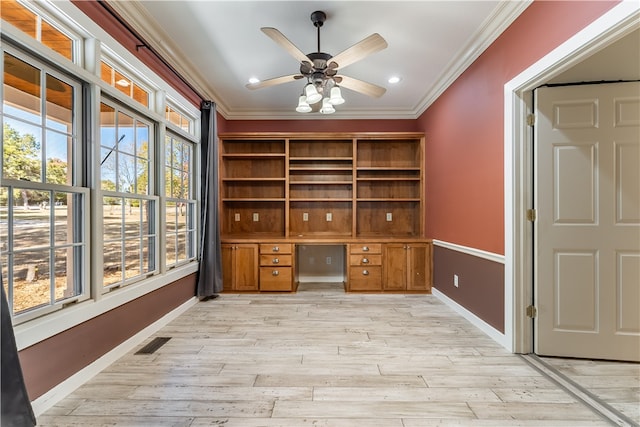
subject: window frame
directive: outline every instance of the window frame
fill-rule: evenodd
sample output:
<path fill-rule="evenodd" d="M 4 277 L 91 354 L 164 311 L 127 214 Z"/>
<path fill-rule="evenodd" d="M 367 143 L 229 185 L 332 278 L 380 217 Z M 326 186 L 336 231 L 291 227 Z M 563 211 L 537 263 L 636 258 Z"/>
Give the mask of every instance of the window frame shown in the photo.
<path fill-rule="evenodd" d="M 199 228 L 198 207 L 198 202 L 196 198 L 197 184 L 198 177 L 196 171 L 197 148 L 198 144 L 190 139 L 179 135 L 175 131 L 167 130 L 164 134 L 162 155 L 161 170 L 162 203 L 161 203 L 163 215 L 162 219 L 163 229 L 163 242 L 162 261 L 164 270 L 169 270 L 198 260 L 199 252 L 199 241 L 197 234 Z M 192 209 L 186 211 L 194 217 L 187 218 L 186 231 L 187 235 L 192 235 L 191 249 L 194 254 L 183 260 L 178 260 L 170 265 L 167 263 L 168 253 L 168 240 L 170 235 L 167 225 L 167 203 L 184 203 Z M 167 149 L 166 147 L 167 139 L 177 140 L 184 144 L 188 144 L 191 150 L 189 162 L 189 182 L 188 197 L 184 198 L 174 197 L 169 196 L 166 186 L 166 180 L 167 168 L 173 169 L 168 164 L 166 157 Z M 177 229 L 176 232 L 171 234 L 178 238 L 179 233 Z M 189 221 L 192 221 L 193 227 L 189 228 Z M 188 245 L 189 241 L 188 238 L 184 245 Z"/>
<path fill-rule="evenodd" d="M 77 261 L 74 265 L 74 287 L 80 290 L 78 294 L 49 304 L 34 307 L 18 313 L 13 313 L 13 287 L 9 287 L 9 303 L 14 324 L 19 324 L 61 309 L 71 304 L 91 299 L 91 287 L 89 283 L 90 269 L 86 267 L 91 255 L 91 240 L 89 225 L 90 190 L 82 178 L 86 175 L 85 147 L 83 139 L 84 123 L 83 119 L 86 106 L 83 101 L 84 83 L 80 77 L 73 78 L 57 68 L 41 60 L 36 56 L 23 51 L 8 43 L 4 43 L 0 48 L 3 58 L 0 62 L 1 80 L 0 91 L 0 124 L 4 125 L 6 118 L 23 122 L 22 118 L 7 114 L 4 110 L 4 55 L 6 53 L 40 70 L 40 82 L 44 82 L 48 74 L 74 87 L 72 115 L 72 150 L 68 157 L 71 162 L 71 184 L 56 184 L 46 182 L 46 157 L 44 146 L 40 156 L 41 170 L 41 182 L 4 178 L 4 156 L 0 156 L 0 184 L 11 192 L 13 188 L 23 188 L 35 191 L 50 192 L 72 193 L 81 195 L 82 203 L 73 206 L 74 215 L 73 232 L 81 234 L 82 244 L 72 244 L 71 246 L 80 248 Z M 39 123 L 27 122 L 36 127 L 41 131 L 41 136 L 47 133 L 47 110 L 46 85 L 40 85 L 40 112 L 42 116 Z M 13 214 L 7 211 L 7 240 L 14 241 Z M 50 238 L 48 243 L 49 251 L 55 251 L 55 240 Z M 7 251 L 7 257 L 11 260 L 16 251 Z M 9 199 L 7 205 L 8 210 L 13 203 Z M 49 224 L 49 230 L 53 229 L 53 223 Z M 3 281 L 12 279 L 12 277 L 6 277 Z M 50 293 L 52 284 L 50 280 Z M 24 251 L 18 250 L 18 254 Z"/>
<path fill-rule="evenodd" d="M 164 112 L 164 117 L 168 127 L 176 133 L 191 137 L 192 138 L 197 135 L 196 129 L 195 129 L 198 119 L 187 113 L 183 107 L 171 99 L 165 99 Z M 188 131 L 179 126 L 171 121 L 166 116 L 166 109 L 169 108 L 179 114 L 184 118 L 189 121 L 189 129 Z"/>
<path fill-rule="evenodd" d="M 102 171 L 99 162 L 95 169 L 97 194 L 96 201 L 96 208 L 99 212 L 99 216 L 102 220 L 101 228 L 103 231 L 102 236 L 96 244 L 102 247 L 103 253 L 101 273 L 101 281 L 97 285 L 97 293 L 104 294 L 142 281 L 151 276 L 158 275 L 161 271 L 160 261 L 161 257 L 159 211 L 162 197 L 158 194 L 158 177 L 156 172 L 158 165 L 158 123 L 148 118 L 139 111 L 135 110 L 131 105 L 123 105 L 103 94 L 98 101 L 99 105 L 104 104 L 114 109 L 116 114 L 121 113 L 131 117 L 137 122 L 142 122 L 148 126 L 148 152 L 147 163 L 148 187 L 145 194 L 134 192 L 114 191 L 102 189 Z M 144 200 L 153 203 L 153 216 L 152 220 L 153 226 L 153 232 L 149 234 L 154 237 L 153 252 L 153 270 L 130 277 L 118 282 L 105 285 L 104 281 L 105 213 L 103 199 L 109 197 L 120 199 L 131 199 L 138 200 L 141 206 Z M 99 159 L 102 158 L 103 141 L 98 131 L 98 140 L 96 144 Z M 123 230 L 121 239 L 123 248 L 127 239 Z M 110 153 L 116 152 L 116 157 L 120 151 L 115 146 Z M 98 117 L 96 124 L 99 131 L 102 127 Z M 126 259 L 122 258 L 122 265 L 126 264 Z M 125 276 L 124 269 L 121 273 Z"/>
<path fill-rule="evenodd" d="M 116 55 L 107 48 L 103 46 L 100 56 L 98 67 L 98 77 L 102 83 L 119 94 L 134 102 L 134 105 L 153 111 L 156 100 L 156 90 L 152 89 L 150 84 L 146 82 L 144 78 L 133 71 L 133 67 L 126 65 L 124 61 L 115 59 Z M 137 86 L 145 91 L 148 95 L 148 106 L 139 102 L 130 94 L 128 95 L 116 87 L 116 83 L 114 80 L 113 84 L 102 79 L 102 64 L 103 62 L 110 67 L 112 71 L 120 74 L 124 77 L 130 80 L 132 88 Z"/>
<path fill-rule="evenodd" d="M 47 2 L 29 2 L 22 0 L 15 0 L 21 5 L 36 15 L 38 22 L 36 30 L 37 37 L 33 37 L 16 27 L 10 22 L 2 20 L 3 23 L 9 25 L 18 32 L 33 40 L 40 46 L 63 58 L 76 64 L 82 64 L 84 59 L 82 46 L 84 38 L 80 33 L 61 21 L 65 20 L 63 16 L 57 8 Z M 42 20 L 69 38 L 72 42 L 71 53 L 72 58 L 70 59 L 43 43 L 41 40 Z"/>

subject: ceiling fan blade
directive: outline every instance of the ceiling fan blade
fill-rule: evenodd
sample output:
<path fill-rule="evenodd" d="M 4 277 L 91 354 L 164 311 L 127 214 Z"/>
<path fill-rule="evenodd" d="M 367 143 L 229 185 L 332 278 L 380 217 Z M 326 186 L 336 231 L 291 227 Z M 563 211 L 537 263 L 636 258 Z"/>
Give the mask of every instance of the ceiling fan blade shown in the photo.
<path fill-rule="evenodd" d="M 382 96 L 386 91 L 386 89 L 382 87 L 366 82 L 346 76 L 340 76 L 334 80 L 336 80 L 340 86 L 346 88 L 369 96 L 378 98 Z"/>
<path fill-rule="evenodd" d="M 329 68 L 343 68 L 364 58 L 369 55 L 379 51 L 385 49 L 388 45 L 384 38 L 378 34 L 375 33 L 359 42 L 330 59 Z"/>
<path fill-rule="evenodd" d="M 283 76 L 261 81 L 254 83 L 249 83 L 245 85 L 248 89 L 253 90 L 277 85 L 294 81 L 303 78 L 303 76 L 298 74 L 294 74 L 292 75 Z"/>
<path fill-rule="evenodd" d="M 289 40 L 278 30 L 274 28 L 268 27 L 264 27 L 260 30 L 282 47 L 292 56 L 300 62 L 309 62 L 313 65 L 313 61 L 309 59 L 306 55 Z"/>

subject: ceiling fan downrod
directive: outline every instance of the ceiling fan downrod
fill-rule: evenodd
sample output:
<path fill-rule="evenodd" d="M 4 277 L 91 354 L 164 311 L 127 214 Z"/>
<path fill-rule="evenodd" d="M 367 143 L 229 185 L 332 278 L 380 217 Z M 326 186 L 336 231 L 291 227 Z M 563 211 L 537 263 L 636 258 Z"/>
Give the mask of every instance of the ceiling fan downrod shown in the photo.
<path fill-rule="evenodd" d="M 320 29 L 323 25 L 323 24 L 326 19 L 326 15 L 324 12 L 320 11 L 316 11 L 311 14 L 311 20 L 313 24 L 317 29 L 317 52 L 321 52 L 320 47 Z"/>

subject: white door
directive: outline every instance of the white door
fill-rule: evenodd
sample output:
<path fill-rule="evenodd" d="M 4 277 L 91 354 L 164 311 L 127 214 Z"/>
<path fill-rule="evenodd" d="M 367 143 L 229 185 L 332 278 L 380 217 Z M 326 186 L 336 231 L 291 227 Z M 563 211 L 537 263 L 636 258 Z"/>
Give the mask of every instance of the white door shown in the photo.
<path fill-rule="evenodd" d="M 536 115 L 534 146 L 534 204 L 537 216 L 534 226 L 534 291 L 537 314 L 534 325 L 535 353 L 542 355 L 640 361 L 640 82 L 539 88 L 535 91 Z"/>

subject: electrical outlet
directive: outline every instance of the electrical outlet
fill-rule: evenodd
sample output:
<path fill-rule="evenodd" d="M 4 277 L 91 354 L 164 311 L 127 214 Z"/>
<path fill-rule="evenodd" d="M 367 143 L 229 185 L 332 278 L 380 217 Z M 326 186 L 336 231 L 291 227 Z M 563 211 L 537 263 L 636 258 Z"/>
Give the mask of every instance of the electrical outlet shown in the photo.
<path fill-rule="evenodd" d="M 303 218 L 302 218 L 304 222 L 310 221 L 309 220 L 309 214 L 306 212 L 303 213 Z"/>
<path fill-rule="evenodd" d="M 392 217 L 392 213 L 388 212 L 387 214 L 386 212 L 386 221 L 391 222 L 393 220 Z"/>
<path fill-rule="evenodd" d="M 332 213 L 326 213 L 326 220 L 327 222 L 331 222 L 332 220 Z"/>
<path fill-rule="evenodd" d="M 234 218 L 235 221 L 238 222 L 240 221 L 240 215 L 239 213 L 235 213 Z"/>
<path fill-rule="evenodd" d="M 456 288 L 459 287 L 459 278 L 457 274 L 454 274 L 453 279 L 453 283 Z"/>
<path fill-rule="evenodd" d="M 331 265 L 332 261 L 332 258 L 330 257 L 326 257 L 326 263 L 327 265 Z"/>
<path fill-rule="evenodd" d="M 253 221 L 255 222 L 259 222 L 259 213 L 253 213 Z"/>

